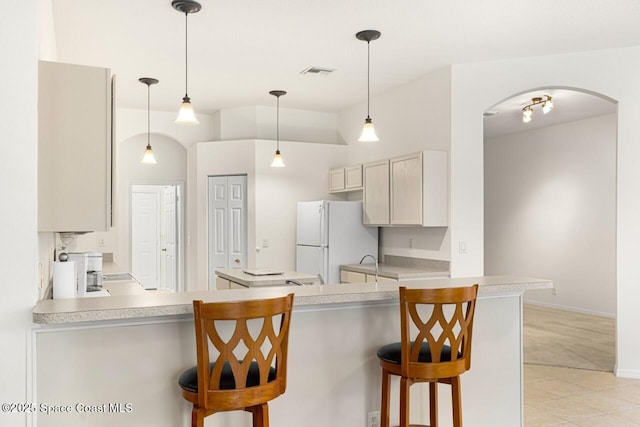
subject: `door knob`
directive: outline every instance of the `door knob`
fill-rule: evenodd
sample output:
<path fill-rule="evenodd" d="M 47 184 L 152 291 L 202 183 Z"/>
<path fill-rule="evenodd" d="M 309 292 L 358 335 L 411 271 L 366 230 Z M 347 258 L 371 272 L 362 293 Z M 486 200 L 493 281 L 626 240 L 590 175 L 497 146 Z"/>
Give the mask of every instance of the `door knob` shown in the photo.
<path fill-rule="evenodd" d="M 166 252 L 167 250 L 168 249 L 164 248 L 160 250 L 163 252 Z"/>
<path fill-rule="evenodd" d="M 234 262 L 237 264 L 241 263 L 240 262 L 240 260 L 241 259 L 238 258 L 234 259 Z"/>

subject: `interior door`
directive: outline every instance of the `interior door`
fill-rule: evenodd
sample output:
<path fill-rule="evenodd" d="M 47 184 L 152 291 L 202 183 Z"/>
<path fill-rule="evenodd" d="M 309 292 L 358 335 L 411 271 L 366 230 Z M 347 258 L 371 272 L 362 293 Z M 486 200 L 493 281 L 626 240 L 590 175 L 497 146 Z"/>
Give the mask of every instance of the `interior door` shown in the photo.
<path fill-rule="evenodd" d="M 159 189 L 146 186 L 138 186 L 132 193 L 131 244 L 132 258 L 132 273 L 146 289 L 156 289 L 159 285 L 160 266 L 159 247 L 159 212 L 161 195 Z"/>
<path fill-rule="evenodd" d="M 208 231 L 209 261 L 208 265 L 209 277 L 209 289 L 216 289 L 215 282 L 215 269 L 246 268 L 247 248 L 247 203 L 246 199 L 247 189 L 247 175 L 236 175 L 232 176 L 215 176 L 209 177 L 208 196 Z"/>
<path fill-rule="evenodd" d="M 177 232 L 177 218 L 176 214 L 177 210 L 177 186 L 164 186 L 164 209 L 163 214 L 164 224 L 164 240 L 162 250 L 162 258 L 163 270 L 161 287 L 168 291 L 177 291 L 177 260 L 176 256 Z"/>

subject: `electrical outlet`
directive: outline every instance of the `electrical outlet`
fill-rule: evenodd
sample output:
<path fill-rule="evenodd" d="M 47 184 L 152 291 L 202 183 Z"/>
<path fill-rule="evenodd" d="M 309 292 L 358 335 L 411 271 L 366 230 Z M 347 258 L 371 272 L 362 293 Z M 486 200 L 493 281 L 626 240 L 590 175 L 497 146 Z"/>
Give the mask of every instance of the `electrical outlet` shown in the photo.
<path fill-rule="evenodd" d="M 413 238 L 409 238 L 409 248 L 413 248 L 413 242 L 414 244 Z"/>
<path fill-rule="evenodd" d="M 97 246 L 98 248 L 102 248 L 105 247 L 105 239 L 103 238 L 97 238 Z"/>
<path fill-rule="evenodd" d="M 371 411 L 373 412 L 368 412 L 367 417 L 367 427 L 380 427 L 380 415 L 379 411 Z"/>

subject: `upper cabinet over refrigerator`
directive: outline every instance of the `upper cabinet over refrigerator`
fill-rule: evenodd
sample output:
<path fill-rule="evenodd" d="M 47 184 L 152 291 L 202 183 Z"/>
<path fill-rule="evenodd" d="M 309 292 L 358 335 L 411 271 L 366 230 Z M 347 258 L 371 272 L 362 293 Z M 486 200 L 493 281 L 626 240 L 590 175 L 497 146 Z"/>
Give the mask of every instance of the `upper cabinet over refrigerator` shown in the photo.
<path fill-rule="evenodd" d="M 109 69 L 52 62 L 39 61 L 38 114 L 38 231 L 71 232 L 107 231 L 111 228 L 112 202 L 113 120 L 112 77 Z"/>

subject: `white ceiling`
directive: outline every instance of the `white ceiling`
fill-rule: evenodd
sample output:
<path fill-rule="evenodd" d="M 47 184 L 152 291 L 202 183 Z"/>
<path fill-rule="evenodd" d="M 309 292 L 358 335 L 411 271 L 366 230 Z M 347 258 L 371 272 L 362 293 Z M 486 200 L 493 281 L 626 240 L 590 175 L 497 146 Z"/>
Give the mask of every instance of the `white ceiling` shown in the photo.
<path fill-rule="evenodd" d="M 524 1 L 502 0 L 392 0 L 201 0 L 202 11 L 189 17 L 189 95 L 197 112 L 210 112 L 223 108 L 251 105 L 272 105 L 276 102 L 268 93 L 272 88 L 289 91 L 281 100 L 281 107 L 333 112 L 366 100 L 366 43 L 355 39 L 355 33 L 364 29 L 378 29 L 383 36 L 371 44 L 371 90 L 373 94 L 385 91 L 449 64 L 563 53 L 608 48 L 640 45 L 640 2 L 636 0 L 546 0 Z M 146 87 L 137 81 L 139 77 L 155 77 L 161 82 L 152 88 L 152 110 L 176 111 L 184 94 L 184 16 L 171 8 L 171 0 L 53 0 L 58 61 L 108 67 L 118 76 L 118 106 L 146 109 Z M 328 77 L 306 76 L 298 73 L 310 65 L 337 69 Z"/>
<path fill-rule="evenodd" d="M 601 115 L 617 112 L 617 103 L 599 96 L 572 90 L 554 88 L 552 89 L 541 89 L 520 94 L 502 102 L 489 109 L 484 115 L 493 114 L 484 118 L 484 138 L 491 138 L 507 134 L 526 131 Z M 534 106 L 532 119 L 528 124 L 522 121 L 522 110 L 526 105 L 531 104 L 533 97 L 542 97 L 546 95 L 553 97 L 554 109 L 546 114 L 542 113 L 541 105 Z"/>

